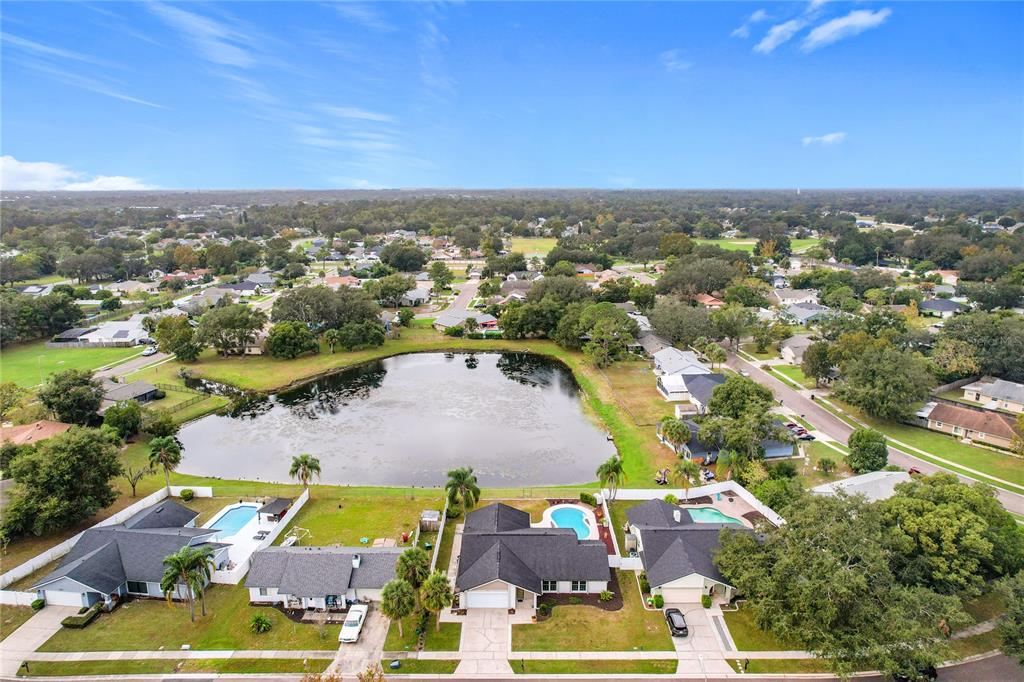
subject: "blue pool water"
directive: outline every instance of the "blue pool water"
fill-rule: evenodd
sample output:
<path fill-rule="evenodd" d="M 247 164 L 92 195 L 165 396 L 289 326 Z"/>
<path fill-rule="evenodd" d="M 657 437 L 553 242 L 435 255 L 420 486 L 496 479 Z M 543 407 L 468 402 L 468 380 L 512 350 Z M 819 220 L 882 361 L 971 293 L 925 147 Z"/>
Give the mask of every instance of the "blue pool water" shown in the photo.
<path fill-rule="evenodd" d="M 590 529 L 586 523 L 583 511 L 579 509 L 568 507 L 565 507 L 554 510 L 551 514 L 551 519 L 557 527 L 574 529 L 579 539 L 585 539 L 589 537 L 590 533 Z"/>
<path fill-rule="evenodd" d="M 257 510 L 255 506 L 247 505 L 233 508 L 221 515 L 211 527 L 219 531 L 216 538 L 225 538 L 233 536 L 243 527 L 256 516 Z"/>
<path fill-rule="evenodd" d="M 696 523 L 727 523 L 743 525 L 741 521 L 733 517 L 724 514 L 718 510 L 713 508 L 698 508 L 687 510 L 692 520 Z"/>

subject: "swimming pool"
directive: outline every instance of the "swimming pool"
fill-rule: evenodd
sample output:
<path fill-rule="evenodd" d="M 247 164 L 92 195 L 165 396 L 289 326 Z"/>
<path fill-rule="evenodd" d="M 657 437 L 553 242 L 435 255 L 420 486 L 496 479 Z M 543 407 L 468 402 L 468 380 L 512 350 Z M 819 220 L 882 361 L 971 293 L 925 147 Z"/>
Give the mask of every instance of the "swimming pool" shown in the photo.
<path fill-rule="evenodd" d="M 744 525 L 742 521 L 733 517 L 727 515 L 716 509 L 709 507 L 687 509 L 688 514 L 695 523 L 727 523 L 731 524 Z"/>
<path fill-rule="evenodd" d="M 550 516 L 555 526 L 562 528 L 570 528 L 574 529 L 579 539 L 589 539 L 591 531 L 585 520 L 585 515 L 582 509 L 574 507 L 564 506 L 551 511 Z"/>
<path fill-rule="evenodd" d="M 219 531 L 216 536 L 219 539 L 227 538 L 236 534 L 257 515 L 257 507 L 253 505 L 241 505 L 229 509 L 221 514 L 209 527 Z"/>

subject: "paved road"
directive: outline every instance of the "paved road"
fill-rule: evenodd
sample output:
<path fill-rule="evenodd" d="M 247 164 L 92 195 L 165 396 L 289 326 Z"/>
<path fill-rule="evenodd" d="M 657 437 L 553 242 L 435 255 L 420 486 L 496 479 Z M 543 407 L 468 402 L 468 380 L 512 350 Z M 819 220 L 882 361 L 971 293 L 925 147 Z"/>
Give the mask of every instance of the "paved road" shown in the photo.
<path fill-rule="evenodd" d="M 478 289 L 480 285 L 480 280 L 470 280 L 461 284 L 453 285 L 458 288 L 459 292 L 454 301 L 444 310 L 468 310 L 470 302 L 476 297 Z M 425 312 L 418 313 L 414 316 L 419 319 L 434 318 L 442 311 Z"/>
<path fill-rule="evenodd" d="M 785 383 L 753 364 L 731 353 L 726 364 L 737 371 L 746 370 L 752 379 L 772 390 L 777 398 L 809 421 L 820 430 L 838 441 L 846 443 L 853 430 L 848 424 Z M 919 459 L 911 454 L 889 447 L 889 462 L 903 468 L 915 467 L 924 473 L 933 473 L 947 470 L 930 462 Z M 1017 514 L 1024 514 L 1024 496 L 995 487 L 999 499 L 1006 509 Z M 960 476 L 961 480 L 971 482 L 971 479 Z"/>
<path fill-rule="evenodd" d="M 630 268 L 641 267 L 641 264 L 623 264 L 613 266 L 612 269 L 616 272 L 634 278 L 639 284 L 655 284 L 657 280 L 653 277 L 645 272 L 638 272 Z"/>
<path fill-rule="evenodd" d="M 170 355 L 158 352 L 154 355 L 148 356 L 138 356 L 107 369 L 95 372 L 94 376 L 98 378 L 116 378 L 139 370 L 147 366 L 171 357 Z"/>

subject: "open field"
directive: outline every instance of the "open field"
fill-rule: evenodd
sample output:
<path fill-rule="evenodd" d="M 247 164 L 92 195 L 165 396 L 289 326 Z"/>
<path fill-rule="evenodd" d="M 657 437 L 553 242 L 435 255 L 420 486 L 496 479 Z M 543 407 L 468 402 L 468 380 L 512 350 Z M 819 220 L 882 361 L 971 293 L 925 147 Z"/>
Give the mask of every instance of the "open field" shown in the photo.
<path fill-rule="evenodd" d="M 523 253 L 527 260 L 535 256 L 543 259 L 557 244 L 557 238 L 529 237 L 512 237 L 510 251 L 515 252 Z"/>
<path fill-rule="evenodd" d="M 728 250 L 737 250 L 746 251 L 752 253 L 757 242 L 757 239 L 750 238 L 718 239 L 694 238 L 693 241 L 699 244 L 713 244 Z M 813 239 L 790 239 L 791 247 L 794 254 L 803 252 L 818 244 L 820 240 L 811 238 Z"/>
<path fill-rule="evenodd" d="M 46 348 L 44 340 L 32 343 L 9 346 L 0 353 L 0 381 L 12 381 L 23 387 L 32 387 L 40 384 L 52 373 L 69 369 L 94 370 L 140 354 L 143 349 L 139 346 L 124 348 L 82 348 L 52 349 Z"/>
<path fill-rule="evenodd" d="M 206 617 L 199 615 L 199 604 L 196 605 L 196 623 L 190 623 L 187 605 L 177 602 L 171 607 L 163 600 L 135 600 L 125 604 L 110 614 L 103 614 L 84 629 L 62 629 L 41 646 L 39 651 L 107 651 L 177 649 L 186 644 L 195 650 L 237 649 L 320 650 L 331 652 L 336 649 L 340 624 L 326 625 L 324 638 L 320 638 L 318 625 L 294 623 L 273 607 L 249 607 L 247 589 L 241 586 L 213 585 L 206 594 Z M 252 633 L 247 625 L 257 612 L 271 620 L 272 630 L 263 634 Z"/>
<path fill-rule="evenodd" d="M 624 601 L 623 608 L 612 613 L 589 605 L 561 605 L 554 608 L 550 617 L 542 622 L 512 625 L 512 651 L 673 651 L 673 645 L 660 611 L 649 611 L 644 609 L 634 575 L 631 571 L 620 571 L 618 580 Z"/>
<path fill-rule="evenodd" d="M 29 672 L 19 671 L 19 677 L 118 675 L 212 673 L 289 673 L 322 672 L 331 662 L 330 658 L 306 660 L 297 658 L 291 659 L 274 659 L 217 658 L 213 659 L 156 659 L 93 661 L 35 661 L 29 663 Z"/>

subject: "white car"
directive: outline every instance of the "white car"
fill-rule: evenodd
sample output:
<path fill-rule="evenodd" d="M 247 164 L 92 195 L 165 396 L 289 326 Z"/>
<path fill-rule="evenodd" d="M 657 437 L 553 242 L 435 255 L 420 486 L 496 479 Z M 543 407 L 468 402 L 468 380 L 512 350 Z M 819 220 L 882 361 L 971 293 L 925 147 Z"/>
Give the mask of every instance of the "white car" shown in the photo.
<path fill-rule="evenodd" d="M 153 346 L 147 346 L 142 353 L 143 356 L 151 356 L 157 354 L 157 348 Z"/>
<path fill-rule="evenodd" d="M 357 642 L 368 611 L 368 606 L 363 604 L 357 604 L 351 606 L 339 634 L 339 642 L 343 642 L 352 643 Z"/>

